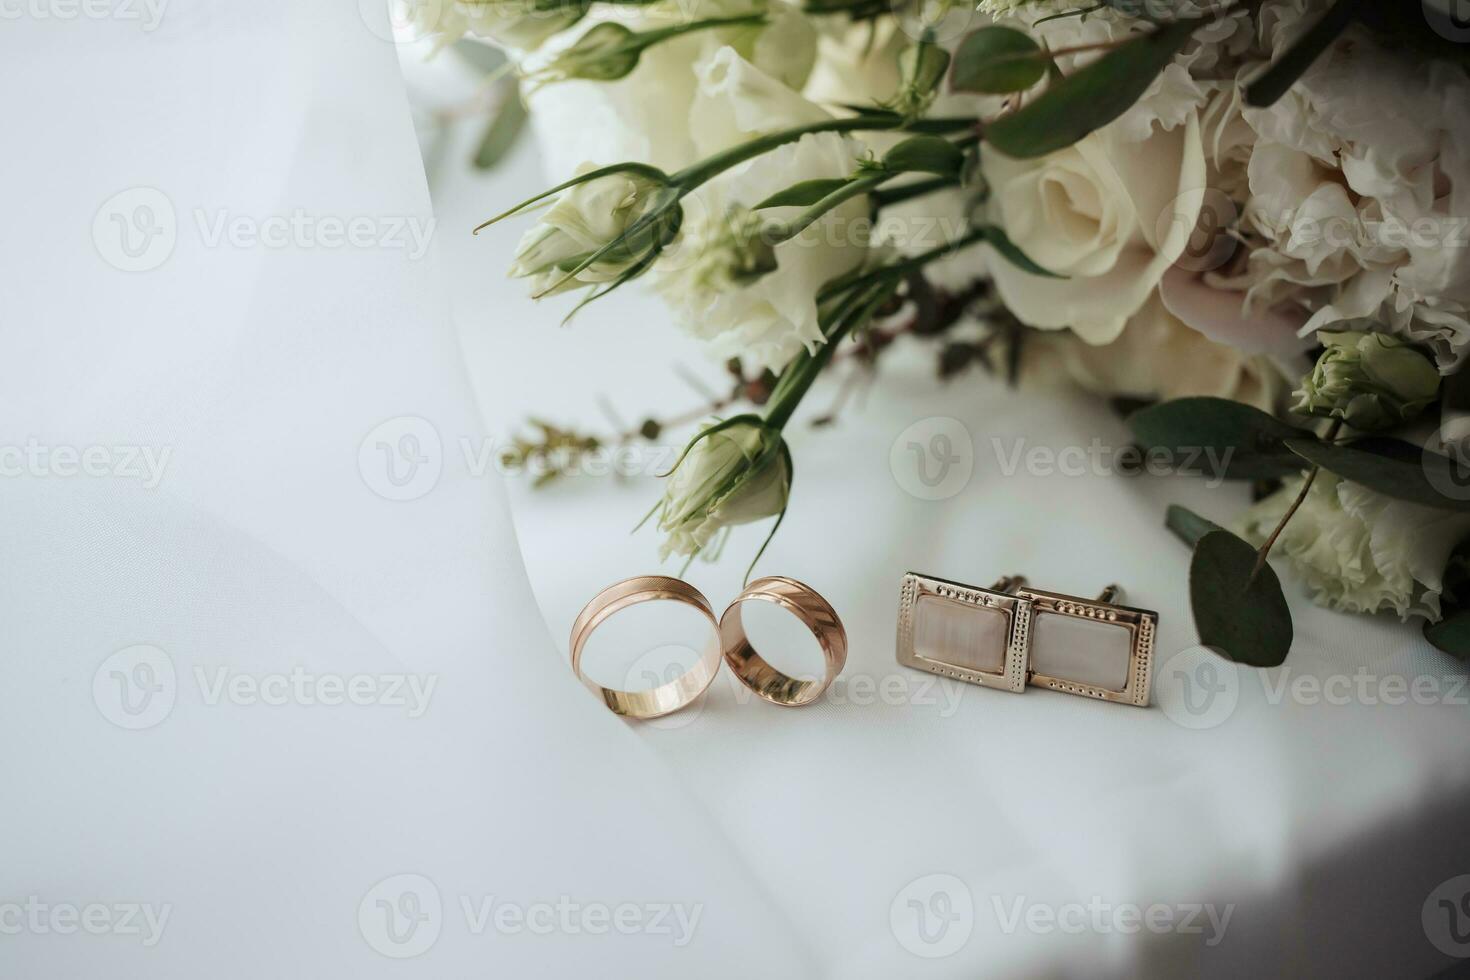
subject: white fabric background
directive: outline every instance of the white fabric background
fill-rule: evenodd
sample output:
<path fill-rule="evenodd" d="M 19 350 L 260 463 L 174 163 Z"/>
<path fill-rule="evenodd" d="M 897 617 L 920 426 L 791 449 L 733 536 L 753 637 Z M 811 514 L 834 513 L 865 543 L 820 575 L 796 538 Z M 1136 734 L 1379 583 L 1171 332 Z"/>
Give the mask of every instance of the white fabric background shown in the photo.
<path fill-rule="evenodd" d="M 529 149 L 497 176 L 442 185 L 435 253 L 416 261 L 396 249 L 206 246 L 193 210 L 260 221 L 279 214 L 426 220 L 430 210 L 392 50 L 353 4 L 173 2 L 155 32 L 121 19 L 20 17 L 0 35 L 9 152 L 0 157 L 7 229 L 0 248 L 0 444 L 169 448 L 164 481 L 26 474 L 1 480 L 3 638 L 0 903 L 150 903 L 171 909 L 161 942 L 0 927 L 0 972 L 27 977 L 615 975 L 1070 976 L 1289 974 L 1425 975 L 1449 961 L 1426 940 L 1419 910 L 1438 883 L 1467 869 L 1464 706 L 1270 705 L 1256 673 L 1241 673 L 1234 713 L 1208 731 L 1185 730 L 1161 707 L 1141 712 L 1038 691 L 1016 697 L 964 687 L 953 712 L 914 702 L 920 680 L 891 663 L 898 576 L 908 567 L 980 582 L 1021 569 L 1040 585 L 1086 593 L 1115 578 L 1162 615 L 1160 662 L 1190 643 L 1182 548 L 1160 528 L 1163 502 L 1180 499 L 1223 518 L 1240 499 L 1176 481 L 998 476 L 987 436 L 1012 432 L 1053 447 L 1124 435 L 1094 401 L 1013 394 L 972 380 L 937 390 L 922 355 L 899 353 L 870 399 L 826 434 L 795 427 L 798 473 L 792 513 L 760 569 L 810 580 L 834 601 L 853 638 L 847 676 L 906 684 L 895 704 L 836 698 L 797 713 L 745 699 L 723 678 L 701 710 L 662 725 L 629 726 L 608 714 L 571 679 L 559 647 L 577 607 L 608 581 L 653 568 L 655 537 L 626 535 L 658 485 L 581 479 L 539 494 L 511 482 L 524 571 L 499 479 L 473 474 L 457 447 L 507 435 L 526 411 L 584 422 L 605 392 L 628 418 L 691 396 L 668 373 L 681 360 L 717 377 L 631 289 L 558 331 L 559 309 L 534 307 L 501 274 L 518 226 L 470 240 L 466 229 L 540 182 Z M 194 675 L 224 667 L 236 673 L 416 674 L 438 679 L 429 710 L 414 720 L 395 707 L 208 703 Z M 668 935 L 473 934 L 458 901 L 700 904 L 695 941 L 675 949 Z M 1207 949 L 1198 935 L 1001 933 L 990 899 L 1053 906 L 1097 898 L 1108 903 L 1236 903 L 1224 941 Z M 1327 616 L 1299 604 L 1294 672 L 1452 675 L 1459 669 L 1397 625 Z M 952 500 L 922 503 L 898 488 L 887 451 L 903 427 L 932 414 L 966 419 L 978 448 L 975 479 Z M 104 201 L 137 186 L 163 191 L 177 214 L 177 247 L 158 269 L 127 274 L 107 264 L 91 229 Z M 357 920 L 376 883 L 405 873 L 425 876 L 443 903 L 437 942 L 411 961 L 380 956 Z M 889 918 L 911 882 L 934 873 L 957 877 L 975 905 L 969 941 L 941 960 L 915 956 Z M 167 653 L 177 702 L 158 725 L 126 731 L 92 683 L 114 653 L 142 643 Z M 441 440 L 442 476 L 417 500 L 389 501 L 358 450 L 403 417 L 427 419 Z M 733 593 L 759 532 L 738 536 L 724 565 L 690 571 L 719 608 Z"/>
<path fill-rule="evenodd" d="M 173 3 L 154 33 L 124 21 L 17 19 L 0 34 L 5 116 L 1 417 L 5 444 L 171 446 L 171 464 L 156 490 L 129 479 L 26 477 L 4 480 L 0 524 L 4 652 L 0 715 L 5 803 L 0 813 L 0 902 L 171 906 L 161 942 L 145 949 L 137 935 L 67 935 L 27 928 L 0 936 L 0 973 L 7 977 L 584 976 L 613 963 L 638 976 L 714 975 L 734 961 L 777 974 L 801 974 L 802 954 L 757 879 L 719 840 L 706 810 L 617 718 L 586 709 L 585 693 L 563 667 L 533 605 L 500 488 L 447 465 L 428 504 L 394 503 L 373 493 L 358 466 L 359 443 L 384 419 L 415 414 L 459 433 L 480 431 L 437 262 L 382 248 L 206 248 L 191 215 L 195 207 L 259 221 L 277 214 L 428 218 L 428 200 L 393 47 L 369 30 L 355 3 Z M 507 902 L 705 903 L 693 943 L 674 949 L 668 935 L 554 936 L 470 932 L 459 900 Z M 388 706 L 208 704 L 192 672 L 225 666 L 235 673 L 432 674 L 439 684 L 422 718 Z M 165 191 L 177 212 L 177 249 L 158 269 L 127 274 L 109 266 L 90 237 L 94 213 L 116 192 L 142 185 Z M 163 649 L 176 668 L 177 703 L 162 723 L 136 732 L 114 726 L 92 697 L 93 675 L 115 651 L 137 644 Z M 426 876 L 442 901 L 438 941 L 418 960 L 381 957 L 359 932 L 358 907 L 378 881 L 403 873 Z"/>

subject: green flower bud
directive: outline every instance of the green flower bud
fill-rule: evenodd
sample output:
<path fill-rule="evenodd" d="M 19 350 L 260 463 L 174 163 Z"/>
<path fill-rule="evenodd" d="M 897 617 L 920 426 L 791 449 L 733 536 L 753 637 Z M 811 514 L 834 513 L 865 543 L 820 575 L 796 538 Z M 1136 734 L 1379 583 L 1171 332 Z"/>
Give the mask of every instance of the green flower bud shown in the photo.
<path fill-rule="evenodd" d="M 754 416 L 742 416 L 706 428 L 695 438 L 669 477 L 659 511 L 659 529 L 667 534 L 660 556 L 697 554 L 723 528 L 778 515 L 785 510 L 791 479 L 789 456 L 779 431 Z"/>
<path fill-rule="evenodd" d="M 587 31 L 572 45 L 535 73 L 534 77 L 544 81 L 562 81 L 572 79 L 582 79 L 596 81 L 611 81 L 625 77 L 636 68 L 643 46 L 637 33 L 622 24 L 611 22 L 605 22 L 596 25 Z"/>
<path fill-rule="evenodd" d="M 951 58 L 947 51 L 934 43 L 920 41 L 904 49 L 898 56 L 900 81 L 897 93 L 889 105 L 895 111 L 907 117 L 921 116 L 929 108 L 936 96 L 938 88 L 949 66 Z"/>
<path fill-rule="evenodd" d="M 522 235 L 508 274 L 531 279 L 533 295 L 538 297 L 581 287 L 612 282 L 643 263 L 664 246 L 677 230 L 679 211 L 676 199 L 666 193 L 667 181 L 656 174 L 633 170 L 606 174 L 580 182 L 560 193 L 538 223 Z M 596 261 L 572 275 L 585 259 L 611 243 L 613 247 Z M 640 219 L 657 214 L 659 220 L 639 225 Z"/>
<path fill-rule="evenodd" d="M 1441 377 L 1430 359 L 1392 334 L 1356 331 L 1322 332 L 1318 338 L 1327 346 L 1311 374 L 1304 378 L 1302 389 L 1296 392 L 1296 412 L 1342 420 L 1356 430 L 1371 431 L 1390 428 L 1418 416 L 1437 396 Z"/>

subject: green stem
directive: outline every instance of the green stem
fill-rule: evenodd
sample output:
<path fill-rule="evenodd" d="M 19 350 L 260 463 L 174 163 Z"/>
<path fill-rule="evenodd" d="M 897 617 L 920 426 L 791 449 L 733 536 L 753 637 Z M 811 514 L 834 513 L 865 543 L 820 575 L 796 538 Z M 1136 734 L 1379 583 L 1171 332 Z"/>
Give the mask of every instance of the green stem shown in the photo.
<path fill-rule="evenodd" d="M 833 297 L 871 279 L 890 278 L 895 282 L 908 273 L 938 259 L 943 258 L 986 239 L 987 229 L 983 226 L 973 229 L 952 242 L 936 247 L 918 255 L 874 269 L 859 270 L 831 281 L 822 287 L 818 294 L 818 302 Z"/>
<path fill-rule="evenodd" d="M 773 233 L 770 243 L 773 247 L 796 237 L 825 214 L 851 199 L 864 194 L 897 175 L 882 172 L 852 180 L 827 195 L 809 207 L 791 221 L 781 226 Z"/>
<path fill-rule="evenodd" d="M 1320 467 L 1314 465 L 1309 471 L 1297 496 L 1260 549 L 1250 577 L 1250 582 L 1255 579 L 1267 562 L 1271 550 L 1289 522 L 1304 503 L 1320 471 Z M 1334 441 L 1342 426 L 1342 419 L 1333 421 L 1323 438 L 1327 442 Z"/>
<path fill-rule="evenodd" d="M 671 182 L 687 192 L 726 170 L 807 135 L 826 132 L 843 133 L 863 131 L 888 131 L 898 129 L 941 134 L 973 127 L 976 121 L 972 118 L 958 117 L 908 121 L 896 113 L 874 113 L 830 119 L 777 131 L 755 139 L 712 156 L 672 175 Z"/>
<path fill-rule="evenodd" d="M 933 177 L 874 194 L 877 208 L 888 207 L 944 189 L 960 186 L 960 182 L 954 178 L 944 177 Z"/>
<path fill-rule="evenodd" d="M 866 322 L 882 304 L 892 296 L 898 285 L 897 280 L 875 280 L 866 291 L 847 298 L 838 304 L 833 326 L 815 353 L 802 352 L 784 371 L 767 403 L 766 424 L 779 431 L 788 422 L 805 395 L 832 357 L 838 345 L 852 329 Z"/>
<path fill-rule="evenodd" d="M 764 23 L 766 19 L 764 14 L 752 14 L 732 17 L 716 18 L 637 33 L 638 45 L 637 50 L 641 52 L 654 45 L 677 36 L 695 31 L 724 27 L 751 25 Z"/>

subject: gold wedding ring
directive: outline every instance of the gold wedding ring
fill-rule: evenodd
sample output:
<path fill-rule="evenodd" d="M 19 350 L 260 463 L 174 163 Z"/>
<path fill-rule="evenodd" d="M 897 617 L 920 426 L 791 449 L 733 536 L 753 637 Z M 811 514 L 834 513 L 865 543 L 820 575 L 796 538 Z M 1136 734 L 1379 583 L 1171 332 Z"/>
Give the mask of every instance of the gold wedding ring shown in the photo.
<path fill-rule="evenodd" d="M 721 645 L 718 641 L 708 644 L 694 667 L 670 681 L 647 690 L 625 691 L 602 687 L 584 675 L 580 666 L 583 648 L 588 638 L 601 623 L 623 609 L 644 602 L 667 600 L 682 602 L 702 613 L 718 637 L 721 631 L 708 601 L 702 593 L 682 580 L 663 576 L 638 576 L 615 584 L 602 591 L 586 605 L 573 624 L 570 643 L 572 669 L 578 678 L 615 713 L 639 719 L 657 718 L 689 705 L 704 692 L 718 672 L 721 661 Z"/>
<path fill-rule="evenodd" d="M 753 581 L 727 608 L 718 623 L 725 659 L 739 680 L 764 700 L 783 706 L 802 706 L 815 701 L 844 668 L 847 651 L 847 638 L 841 620 L 828 602 L 810 587 L 796 580 L 781 576 L 770 576 Z M 748 601 L 764 601 L 773 603 L 794 615 L 814 634 L 823 652 L 826 672 L 820 681 L 793 678 L 775 669 L 762 658 L 749 641 L 741 617 L 741 605 Z"/>

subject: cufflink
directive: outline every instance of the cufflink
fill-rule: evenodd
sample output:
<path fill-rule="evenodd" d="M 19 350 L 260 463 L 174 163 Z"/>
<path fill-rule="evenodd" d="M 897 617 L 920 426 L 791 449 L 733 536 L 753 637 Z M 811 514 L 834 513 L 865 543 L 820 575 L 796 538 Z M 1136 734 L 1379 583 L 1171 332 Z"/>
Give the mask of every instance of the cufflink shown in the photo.
<path fill-rule="evenodd" d="M 1148 706 L 1158 613 L 1117 604 L 1122 590 L 1112 584 L 1093 600 L 1021 587 L 1016 594 L 1031 604 L 1033 618 L 1029 641 L 1028 684 L 1112 702 Z"/>
<path fill-rule="evenodd" d="M 986 589 L 911 572 L 903 578 L 898 626 L 897 660 L 902 665 L 984 686 L 1019 693 L 1026 687 L 1028 635 L 1031 626 L 1032 602 L 1019 588 L 1026 580 L 1019 576 L 1007 576 Z"/>

